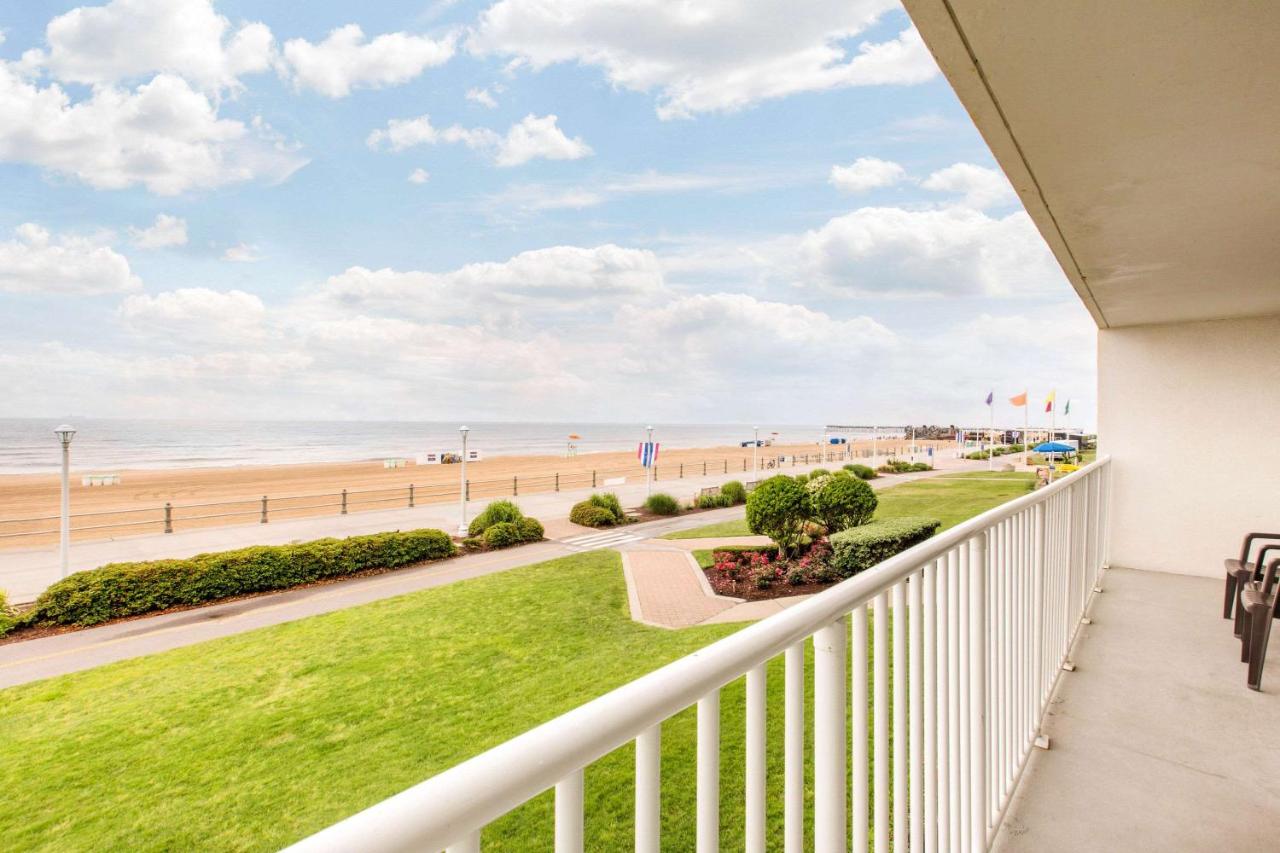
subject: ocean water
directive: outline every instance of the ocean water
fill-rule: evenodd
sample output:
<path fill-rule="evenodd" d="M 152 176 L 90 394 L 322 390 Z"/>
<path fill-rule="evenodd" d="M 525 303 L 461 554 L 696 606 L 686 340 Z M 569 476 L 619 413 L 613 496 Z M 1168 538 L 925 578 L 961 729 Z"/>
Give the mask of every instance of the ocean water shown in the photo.
<path fill-rule="evenodd" d="M 184 421 L 71 418 L 78 431 L 71 448 L 74 470 L 110 471 L 120 469 L 201 467 L 354 461 L 391 457 L 415 458 L 429 451 L 457 451 L 460 446 L 458 424 L 432 422 L 279 421 Z M 537 454 L 564 455 L 573 433 L 578 453 L 632 450 L 645 438 L 644 424 L 556 423 L 498 423 L 470 422 L 469 446 L 488 456 Z M 0 419 L 0 473 L 34 473 L 58 471 L 60 464 L 59 443 L 51 430 L 61 422 L 51 419 Z M 752 439 L 752 425 L 725 424 L 655 424 L 654 440 L 664 447 L 705 447 L 737 444 Z M 823 439 L 824 425 L 760 425 L 761 439 L 773 437 L 780 443 L 817 443 Z"/>

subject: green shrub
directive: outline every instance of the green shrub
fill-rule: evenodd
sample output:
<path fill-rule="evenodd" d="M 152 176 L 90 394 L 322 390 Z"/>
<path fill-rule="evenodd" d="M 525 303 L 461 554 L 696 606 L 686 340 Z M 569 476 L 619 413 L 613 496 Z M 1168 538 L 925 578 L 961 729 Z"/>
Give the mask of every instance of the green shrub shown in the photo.
<path fill-rule="evenodd" d="M 17 624 L 16 616 L 8 604 L 6 594 L 0 589 L 0 637 L 4 636 L 14 629 Z"/>
<path fill-rule="evenodd" d="M 927 463 L 921 462 L 911 463 L 908 470 L 911 472 L 919 472 L 933 470 L 933 466 Z"/>
<path fill-rule="evenodd" d="M 570 510 L 569 519 L 574 524 L 591 527 L 609 527 L 618 523 L 616 517 L 609 510 L 596 505 L 589 500 L 584 500 L 574 505 Z"/>
<path fill-rule="evenodd" d="M 699 496 L 697 503 L 698 508 L 705 509 L 723 508 L 733 505 L 729 497 L 723 494 L 703 494 Z"/>
<path fill-rule="evenodd" d="M 647 498 L 644 503 L 645 509 L 654 514 L 668 516 L 677 515 L 681 512 L 679 502 L 672 496 L 665 493 L 654 493 Z"/>
<path fill-rule="evenodd" d="M 832 476 L 819 481 L 820 485 L 818 489 L 810 491 L 810 503 L 813 517 L 825 527 L 830 534 L 864 524 L 870 521 L 878 505 L 878 499 L 870 486 L 863 480 L 851 476 L 838 477 Z"/>
<path fill-rule="evenodd" d="M 277 546 L 259 546 L 180 559 L 109 564 L 95 570 L 77 572 L 49 587 L 22 618 L 22 624 L 58 624 L 93 625 L 109 620 L 185 605 L 195 605 L 229 597 L 286 588 L 372 569 L 388 569 L 453 556 L 457 550 L 448 535 L 439 530 L 421 529 Z"/>
<path fill-rule="evenodd" d="M 812 480 L 822 476 L 826 476 L 832 474 L 829 470 L 822 468 L 813 468 L 808 474 L 809 479 Z"/>
<path fill-rule="evenodd" d="M 712 554 L 752 554 L 757 553 L 766 555 L 772 560 L 777 558 L 778 554 L 778 549 L 776 545 L 729 545 L 715 547 Z"/>
<path fill-rule="evenodd" d="M 844 469 L 860 479 L 865 480 L 875 479 L 879 476 L 875 470 L 869 466 L 856 463 L 851 463 L 844 466 Z"/>
<path fill-rule="evenodd" d="M 525 516 L 516 504 L 507 500 L 498 500 L 492 502 L 479 514 L 473 519 L 468 528 L 469 536 L 480 536 L 492 525 L 503 522 L 517 523 Z"/>
<path fill-rule="evenodd" d="M 781 474 L 762 481 L 748 496 L 746 507 L 746 518 L 749 528 L 753 533 L 766 535 L 776 543 L 783 554 L 790 554 L 799 542 L 803 532 L 803 527 L 810 515 L 809 493 L 805 487 L 792 478 Z"/>
<path fill-rule="evenodd" d="M 591 504 L 609 512 L 618 524 L 625 523 L 627 518 L 625 513 L 616 494 L 612 493 L 599 493 L 591 495 L 588 499 Z"/>
<path fill-rule="evenodd" d="M 501 549 L 521 543 L 523 540 L 520 529 L 517 523 L 504 521 L 495 523 L 486 529 L 483 535 L 483 540 L 486 546 L 492 549 Z"/>
<path fill-rule="evenodd" d="M 829 540 L 833 550 L 830 565 L 839 577 L 846 578 L 857 574 L 931 537 L 941 525 L 940 520 L 923 518 L 904 517 L 877 521 L 844 530 L 832 535 Z"/>
<path fill-rule="evenodd" d="M 531 517 L 523 517 L 517 524 L 521 540 L 524 542 L 532 542 L 541 541 L 545 535 L 545 530 L 542 524 L 537 520 Z"/>
<path fill-rule="evenodd" d="M 728 499 L 730 505 L 745 503 L 747 496 L 745 486 L 740 481 L 732 480 L 723 484 L 720 488 L 720 494 Z"/>

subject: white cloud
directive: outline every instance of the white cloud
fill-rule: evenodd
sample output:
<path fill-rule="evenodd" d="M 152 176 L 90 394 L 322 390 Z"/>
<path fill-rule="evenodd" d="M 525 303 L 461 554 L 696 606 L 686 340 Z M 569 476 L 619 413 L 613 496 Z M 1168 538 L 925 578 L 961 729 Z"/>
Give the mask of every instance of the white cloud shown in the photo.
<path fill-rule="evenodd" d="M 15 239 L 0 242 L 0 291 L 91 295 L 132 291 L 141 287 L 141 280 L 132 273 L 127 259 L 100 241 L 87 237 L 68 235 L 55 236 L 37 224 L 26 223 L 15 229 Z"/>
<path fill-rule="evenodd" d="M 400 32 L 382 34 L 367 42 L 359 25 L 351 24 L 334 29 L 323 41 L 314 44 L 303 39 L 290 39 L 284 43 L 283 54 L 294 84 L 300 88 L 309 88 L 331 98 L 347 97 L 354 88 L 379 88 L 402 84 L 417 77 L 428 68 L 444 64 L 454 55 L 456 38 L 450 35 L 437 39 Z"/>
<path fill-rule="evenodd" d="M 10 64 L 0 62 L 0 161 L 28 163 L 75 178 L 97 189 L 121 189 L 141 184 L 154 194 L 168 195 L 251 180 L 281 182 L 307 162 L 283 142 L 264 123 L 255 120 L 250 127 L 237 120 L 221 118 L 207 96 L 195 90 L 182 78 L 163 74 L 131 91 L 107 85 L 97 86 L 87 98 L 76 102 L 57 84 L 41 87 L 23 78 Z"/>
<path fill-rule="evenodd" d="M 886 12 L 898 5 L 890 0 L 813 0 L 799 14 L 790 0 L 757 0 L 747 9 L 731 1 L 694 4 L 647 0 L 605 4 L 587 0 L 500 0 L 482 14 L 467 46 L 476 54 L 514 56 L 513 68 L 525 65 L 537 71 L 558 62 L 598 66 L 614 86 L 635 91 L 658 91 L 658 115 L 663 118 L 687 117 L 700 112 L 736 110 L 767 99 L 805 92 L 852 86 L 920 83 L 937 76 L 936 66 L 914 27 L 880 43 L 861 42 L 853 50 L 846 42 L 864 32 Z"/>
<path fill-rule="evenodd" d="M 592 155 L 593 151 L 580 137 L 569 138 L 558 126 L 557 115 L 537 116 L 531 114 L 509 128 L 504 137 L 487 128 L 465 128 L 455 124 L 445 128 L 437 128 L 431 123 L 429 114 L 412 119 L 391 119 L 385 129 L 374 129 L 366 139 L 367 146 L 374 149 L 384 148 L 398 152 L 417 145 L 461 143 L 472 149 L 484 151 L 492 157 L 497 166 L 506 167 L 520 165 L 534 159 L 572 160 Z"/>
<path fill-rule="evenodd" d="M 244 243 L 228 247 L 223 253 L 222 259 L 227 261 L 244 263 L 255 262 L 262 259 L 256 246 Z"/>
<path fill-rule="evenodd" d="M 425 169 L 419 168 L 415 168 L 409 175 L 407 180 L 412 183 L 421 185 L 427 183 L 430 177 L 429 173 Z"/>
<path fill-rule="evenodd" d="M 497 107 L 497 102 L 493 96 L 487 88 L 470 88 L 465 95 L 466 99 L 491 109 Z"/>
<path fill-rule="evenodd" d="M 246 23 L 233 30 L 228 19 L 216 13 L 210 0 L 113 0 L 105 5 L 79 7 L 52 19 L 46 27 L 47 50 L 30 53 L 25 62 L 46 68 L 57 80 L 95 85 L 110 84 L 160 73 L 180 75 L 207 92 L 239 87 L 239 76 L 269 70 L 274 57 L 274 38 L 263 23 Z"/>
<path fill-rule="evenodd" d="M 136 247 L 144 249 L 154 249 L 188 244 L 187 220 L 161 212 L 157 217 L 153 225 L 146 228 L 129 227 L 130 240 Z"/>
<path fill-rule="evenodd" d="M 238 290 L 220 292 L 205 288 L 185 288 L 153 295 L 139 294 L 128 296 L 117 309 L 117 317 L 132 331 L 138 334 L 160 337 L 180 345 L 209 340 L 222 344 L 247 342 L 260 336 L 266 311 L 260 297 Z"/>
<path fill-rule="evenodd" d="M 374 149 L 385 148 L 397 152 L 421 144 L 461 143 L 472 149 L 494 149 L 500 144 L 501 138 L 494 131 L 484 128 L 468 129 L 455 124 L 445 128 L 437 128 L 431 123 L 429 114 L 412 119 L 390 119 L 385 129 L 374 129 L 366 139 L 367 146 Z"/>
<path fill-rule="evenodd" d="M 384 311 L 397 316 L 427 318 L 474 318 L 475 322 L 509 323 L 522 315 L 552 314 L 589 320 L 583 309 L 629 298 L 659 296 L 666 288 L 657 258 L 651 252 L 608 244 L 591 248 L 557 246 L 523 252 L 503 262 L 472 263 L 445 273 L 354 267 L 327 279 L 315 296 L 317 304 L 339 306 L 345 315 L 355 311 Z"/>
<path fill-rule="evenodd" d="M 604 176 L 591 183 L 576 185 L 545 183 L 512 185 L 486 199 L 487 206 L 495 209 L 510 208 L 529 212 L 546 210 L 569 209 L 579 210 L 604 204 L 610 200 L 638 195 L 661 195 L 700 191 L 732 193 L 743 193 L 775 187 L 781 182 L 756 174 L 666 173 L 650 170 L 645 172 Z"/>
<path fill-rule="evenodd" d="M 951 166 L 935 172 L 928 176 L 921 184 L 924 189 L 961 195 L 964 204 L 980 209 L 1015 202 L 1018 197 L 1002 172 L 968 163 L 957 163 Z"/>
<path fill-rule="evenodd" d="M 589 156 L 594 152 L 580 137 L 568 138 L 557 125 L 557 115 L 549 115 L 540 117 L 530 114 L 511 127 L 497 151 L 495 160 L 498 166 L 512 166 L 519 165 L 534 159 L 574 160 Z"/>
<path fill-rule="evenodd" d="M 796 247 L 805 276 L 826 288 L 851 295 L 867 294 L 910 296 L 966 295 L 1004 296 L 1040 293 L 1063 287 L 1063 275 L 1026 212 L 1019 211 L 999 219 L 962 206 L 925 211 L 888 207 L 866 207 L 835 218 L 800 238 Z"/>
<path fill-rule="evenodd" d="M 842 191 L 853 193 L 862 192 L 872 189 L 890 186 L 905 179 L 906 173 L 901 164 L 872 157 L 861 157 L 848 166 L 833 165 L 828 182 Z"/>

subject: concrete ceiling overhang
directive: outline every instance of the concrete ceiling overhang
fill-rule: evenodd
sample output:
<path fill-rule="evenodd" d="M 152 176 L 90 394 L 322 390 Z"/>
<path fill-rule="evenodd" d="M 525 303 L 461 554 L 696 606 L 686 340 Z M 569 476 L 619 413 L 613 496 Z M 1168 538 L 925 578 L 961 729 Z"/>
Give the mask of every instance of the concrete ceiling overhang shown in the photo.
<path fill-rule="evenodd" d="M 1101 327 L 1280 314 L 1280 3 L 1273 0 L 904 0 L 908 12 L 1089 311 Z"/>

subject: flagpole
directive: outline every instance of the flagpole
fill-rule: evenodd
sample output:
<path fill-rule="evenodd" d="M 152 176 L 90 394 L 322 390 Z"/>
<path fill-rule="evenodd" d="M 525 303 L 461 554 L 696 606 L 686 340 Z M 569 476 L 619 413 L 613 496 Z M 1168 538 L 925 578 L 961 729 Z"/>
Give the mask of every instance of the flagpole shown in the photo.
<path fill-rule="evenodd" d="M 1051 429 L 1049 441 L 1056 442 L 1056 392 L 1054 392 L 1054 397 L 1049 402 L 1051 417 Z M 1052 482 L 1055 468 L 1054 464 L 1055 455 L 1050 452 L 1048 465 L 1049 473 L 1049 482 Z"/>
<path fill-rule="evenodd" d="M 994 396 L 992 392 L 989 398 L 989 422 L 988 445 L 988 471 L 993 470 L 994 458 Z"/>
<path fill-rule="evenodd" d="M 1024 416 L 1024 428 L 1022 438 L 1023 447 L 1022 458 L 1022 465 L 1025 470 L 1028 464 L 1029 426 L 1029 399 L 1025 390 L 1023 400 Z"/>

